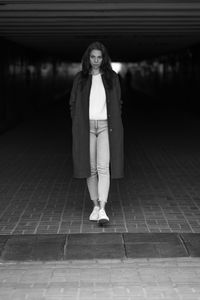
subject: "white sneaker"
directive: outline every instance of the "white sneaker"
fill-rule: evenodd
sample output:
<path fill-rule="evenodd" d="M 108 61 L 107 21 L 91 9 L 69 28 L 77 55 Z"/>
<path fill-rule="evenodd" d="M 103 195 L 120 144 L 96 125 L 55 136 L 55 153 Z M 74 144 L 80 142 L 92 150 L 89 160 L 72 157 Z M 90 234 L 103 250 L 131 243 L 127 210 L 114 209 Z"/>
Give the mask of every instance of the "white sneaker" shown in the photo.
<path fill-rule="evenodd" d="M 101 209 L 97 206 L 94 206 L 93 210 L 89 217 L 89 220 L 92 221 L 97 221 L 99 217 L 99 209 Z"/>
<path fill-rule="evenodd" d="M 102 225 L 108 223 L 109 221 L 109 219 L 104 209 L 100 209 L 99 212 L 98 223 Z"/>

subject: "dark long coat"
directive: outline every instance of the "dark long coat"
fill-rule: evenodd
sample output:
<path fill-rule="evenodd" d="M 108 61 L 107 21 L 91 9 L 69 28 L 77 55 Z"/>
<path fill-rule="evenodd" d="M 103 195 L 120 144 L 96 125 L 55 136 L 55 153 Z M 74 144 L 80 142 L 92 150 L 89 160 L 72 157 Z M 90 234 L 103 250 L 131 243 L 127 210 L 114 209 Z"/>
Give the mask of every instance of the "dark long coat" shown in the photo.
<path fill-rule="evenodd" d="M 90 154 L 89 113 L 89 99 L 92 80 L 92 75 L 89 75 L 82 89 L 80 84 L 81 76 L 81 72 L 78 72 L 74 79 L 69 102 L 70 106 L 72 121 L 72 144 L 73 166 L 73 177 L 78 178 L 86 178 L 91 175 L 90 166 Z M 104 75 L 105 74 L 101 74 L 106 94 L 107 113 L 109 136 L 110 158 L 110 174 L 112 179 L 124 177 L 124 137 L 123 126 L 121 116 L 121 105 L 122 105 L 120 84 L 118 76 L 113 70 L 111 73 L 113 85 L 112 89 L 107 86 Z"/>

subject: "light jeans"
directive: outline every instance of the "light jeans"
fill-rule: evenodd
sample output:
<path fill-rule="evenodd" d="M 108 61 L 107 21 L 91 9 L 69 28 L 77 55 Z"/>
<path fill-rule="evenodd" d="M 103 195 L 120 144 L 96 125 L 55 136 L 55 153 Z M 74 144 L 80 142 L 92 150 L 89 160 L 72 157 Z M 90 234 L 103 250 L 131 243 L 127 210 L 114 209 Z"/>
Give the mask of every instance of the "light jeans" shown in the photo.
<path fill-rule="evenodd" d="M 110 157 L 109 143 L 108 130 L 108 125 L 107 120 L 90 120 L 90 156 L 91 176 L 86 179 L 89 192 L 91 200 L 96 200 L 104 202 L 108 202 L 107 201 L 110 185 L 110 173 L 109 169 Z"/>

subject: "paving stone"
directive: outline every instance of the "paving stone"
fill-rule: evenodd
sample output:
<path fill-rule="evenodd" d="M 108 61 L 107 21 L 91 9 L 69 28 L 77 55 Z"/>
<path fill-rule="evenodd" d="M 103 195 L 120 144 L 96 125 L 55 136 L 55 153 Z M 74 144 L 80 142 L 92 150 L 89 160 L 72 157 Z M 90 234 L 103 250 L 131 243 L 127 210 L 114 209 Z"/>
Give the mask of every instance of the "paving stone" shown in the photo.
<path fill-rule="evenodd" d="M 1 254 L 5 246 L 5 245 L 9 238 L 9 234 L 8 236 L 4 235 L 0 235 L 0 256 L 1 258 Z"/>
<path fill-rule="evenodd" d="M 147 233 L 133 233 L 135 234 L 129 233 L 123 233 L 123 236 L 125 244 L 138 243 L 143 243 L 141 242 L 150 243 L 154 243 L 169 242 L 169 241 L 174 244 L 180 244 L 180 242 L 179 238 L 177 234 L 169 233 L 171 234 L 159 233 L 161 234 Z"/>
<path fill-rule="evenodd" d="M 156 246 L 157 245 L 152 244 L 144 243 L 142 244 L 129 244 L 125 245 L 126 251 L 126 257 L 129 258 L 135 258 L 156 257 L 160 257 L 160 254 Z"/>
<path fill-rule="evenodd" d="M 182 233 L 181 235 L 186 246 L 188 252 L 190 256 L 195 257 L 200 257 L 200 234 L 196 233 L 198 234 L 186 233 Z"/>
<path fill-rule="evenodd" d="M 118 259 L 125 258 L 125 254 L 124 247 L 122 244 L 106 244 L 104 245 L 100 244 L 76 245 L 71 244 L 67 246 L 66 251 L 64 258 L 65 259 L 69 260 L 80 259 Z"/>
<path fill-rule="evenodd" d="M 70 234 L 68 238 L 65 256 L 65 259 L 96 259 L 94 258 L 109 259 L 124 258 L 125 256 L 123 242 L 121 234 L 116 233 L 112 234 L 108 233 L 99 234 L 95 234 L 75 234 L 74 235 Z"/>
<path fill-rule="evenodd" d="M 21 235 L 17 236 L 11 236 L 11 237 L 7 242 L 3 250 L 2 255 L 2 259 L 5 260 L 30 260 L 31 258 L 32 251 L 33 245 L 33 240 L 35 240 L 35 236 L 26 236 Z"/>
<path fill-rule="evenodd" d="M 91 234 L 73 234 L 68 235 L 67 245 L 102 245 L 123 244 L 122 234 L 117 233 L 113 234 L 107 233 L 100 234 L 95 234 L 91 233 Z"/>
<path fill-rule="evenodd" d="M 178 235 L 174 234 L 159 233 L 155 234 L 151 233 L 147 234 L 143 233 L 139 234 L 124 233 L 123 235 L 125 244 L 127 258 L 158 257 L 187 257 L 188 254 Z"/>
<path fill-rule="evenodd" d="M 5 245 L 2 254 L 2 260 L 20 260 L 22 261 L 27 260 L 58 260 L 63 258 L 65 241 L 66 241 L 66 235 L 20 235 L 16 236 L 11 236 Z"/>
<path fill-rule="evenodd" d="M 156 246 L 159 252 L 159 257 L 187 257 L 188 255 L 187 251 L 184 246 L 180 243 L 179 245 L 174 245 L 170 242 L 166 242 L 168 243 L 161 243 L 157 245 Z"/>

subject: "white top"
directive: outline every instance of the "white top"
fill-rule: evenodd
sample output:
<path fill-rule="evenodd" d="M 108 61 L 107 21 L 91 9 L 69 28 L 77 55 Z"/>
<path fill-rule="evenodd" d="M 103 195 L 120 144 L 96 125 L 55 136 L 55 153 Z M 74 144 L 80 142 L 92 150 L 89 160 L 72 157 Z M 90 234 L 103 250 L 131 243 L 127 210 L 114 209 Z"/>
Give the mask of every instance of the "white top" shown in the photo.
<path fill-rule="evenodd" d="M 89 119 L 92 120 L 105 120 L 107 119 L 107 115 L 106 96 L 105 89 L 103 84 L 101 74 L 96 74 L 98 75 L 92 75 L 92 83 L 90 92 L 89 105 Z"/>

